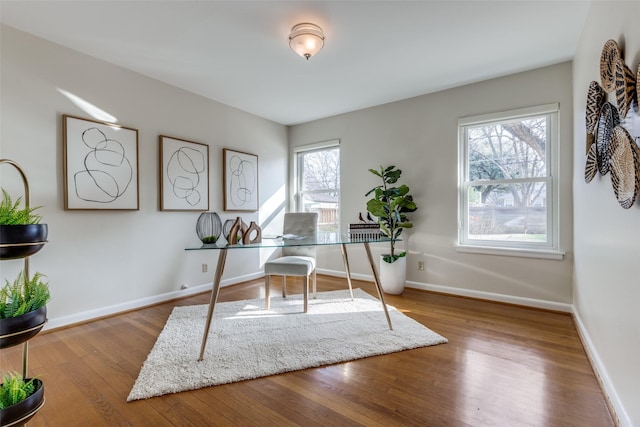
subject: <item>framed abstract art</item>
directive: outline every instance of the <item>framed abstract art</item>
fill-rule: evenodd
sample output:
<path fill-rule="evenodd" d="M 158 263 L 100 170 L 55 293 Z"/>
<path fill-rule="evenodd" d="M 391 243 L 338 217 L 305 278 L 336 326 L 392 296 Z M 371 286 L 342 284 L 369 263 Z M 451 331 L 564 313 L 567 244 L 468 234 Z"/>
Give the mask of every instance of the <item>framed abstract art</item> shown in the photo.
<path fill-rule="evenodd" d="M 258 156 L 256 155 L 229 149 L 223 149 L 223 165 L 224 211 L 258 211 Z"/>
<path fill-rule="evenodd" d="M 98 121 L 63 115 L 63 161 L 65 210 L 139 210 L 138 147 L 138 130 L 111 123 Z"/>
<path fill-rule="evenodd" d="M 159 141 L 160 195 L 160 211 L 205 211 L 209 209 L 209 145 L 166 136 L 160 134 Z"/>

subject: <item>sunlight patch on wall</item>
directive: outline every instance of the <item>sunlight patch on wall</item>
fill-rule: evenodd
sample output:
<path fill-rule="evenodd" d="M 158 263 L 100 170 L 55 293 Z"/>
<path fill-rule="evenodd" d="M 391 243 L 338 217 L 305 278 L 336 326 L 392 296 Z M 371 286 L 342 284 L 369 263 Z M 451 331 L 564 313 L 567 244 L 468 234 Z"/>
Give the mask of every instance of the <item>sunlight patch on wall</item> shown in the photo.
<path fill-rule="evenodd" d="M 282 234 L 282 224 L 286 203 L 286 199 L 285 186 L 283 185 L 273 192 L 273 194 L 264 201 L 260 207 L 258 213 L 258 223 L 262 230 L 263 237 L 271 235 L 276 236 Z"/>
<path fill-rule="evenodd" d="M 285 186 L 283 184 L 260 206 L 258 214 L 258 224 L 261 226 L 263 239 L 269 237 L 274 237 L 282 234 L 282 222 L 285 206 L 286 197 Z M 260 265 L 263 266 L 266 261 L 276 252 L 274 248 L 260 249 Z"/>
<path fill-rule="evenodd" d="M 78 96 L 67 91 L 63 89 L 57 88 L 57 90 L 79 108 L 84 111 L 96 120 L 105 121 L 113 123 L 117 123 L 117 118 L 113 116 L 89 102 Z"/>

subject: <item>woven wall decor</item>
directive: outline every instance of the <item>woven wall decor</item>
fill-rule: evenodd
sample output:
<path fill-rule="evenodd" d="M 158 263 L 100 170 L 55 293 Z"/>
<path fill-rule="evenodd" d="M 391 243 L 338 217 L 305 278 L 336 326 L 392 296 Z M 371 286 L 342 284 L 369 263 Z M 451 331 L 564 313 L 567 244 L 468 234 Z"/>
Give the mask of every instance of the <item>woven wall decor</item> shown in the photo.
<path fill-rule="evenodd" d="M 600 72 L 602 87 L 608 93 L 613 91 L 615 87 L 615 67 L 618 61 L 621 56 L 619 46 L 615 40 L 610 39 L 604 44 L 600 61 Z"/>
<path fill-rule="evenodd" d="M 615 40 L 609 39 L 604 44 L 600 58 L 600 71 L 601 85 L 594 81 L 590 82 L 587 95 L 585 115 L 586 137 L 586 159 L 584 176 L 587 183 L 591 182 L 598 172 L 603 176 L 611 171 L 611 181 L 615 196 L 621 207 L 628 209 L 634 205 L 640 191 L 640 135 L 635 135 L 638 130 L 636 115 L 640 116 L 640 64 L 636 73 L 625 64 L 623 51 Z M 609 92 L 615 97 L 616 106 L 609 101 Z"/>
<path fill-rule="evenodd" d="M 612 129 L 610 150 L 611 150 L 610 162 L 611 180 L 615 195 L 620 205 L 625 209 L 630 208 L 634 203 L 640 188 L 640 175 L 636 171 L 640 170 L 639 148 L 627 130 L 619 124 Z"/>
<path fill-rule="evenodd" d="M 636 78 L 636 105 L 638 106 L 639 110 L 639 115 L 640 113 L 640 65 L 639 63 Z"/>
<path fill-rule="evenodd" d="M 632 104 L 636 98 L 636 77 L 632 70 L 625 64 L 621 56 L 616 63 L 615 74 L 615 91 L 618 109 L 620 117 L 625 118 Z"/>
<path fill-rule="evenodd" d="M 587 158 L 585 168 L 585 182 L 589 183 L 595 176 L 598 171 L 597 159 L 596 144 L 592 144 L 589 149 L 589 151 L 587 154 Z"/>
<path fill-rule="evenodd" d="M 601 108 L 606 98 L 606 94 L 598 82 L 592 81 L 589 86 L 587 95 L 585 119 L 586 119 L 586 149 L 587 155 L 590 151 L 590 147 L 595 141 L 596 130 Z"/>
<path fill-rule="evenodd" d="M 601 175 L 606 175 L 609 171 L 609 160 L 610 152 L 609 148 L 611 140 L 612 129 L 620 123 L 620 119 L 616 107 L 612 104 L 606 101 L 601 108 L 598 123 L 596 141 L 598 170 Z"/>

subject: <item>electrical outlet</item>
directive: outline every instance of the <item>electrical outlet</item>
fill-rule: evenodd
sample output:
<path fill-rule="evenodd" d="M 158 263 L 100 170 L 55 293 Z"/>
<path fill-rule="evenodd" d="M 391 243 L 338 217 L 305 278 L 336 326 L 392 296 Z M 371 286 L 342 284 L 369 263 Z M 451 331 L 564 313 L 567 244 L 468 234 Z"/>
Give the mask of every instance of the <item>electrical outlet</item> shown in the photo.
<path fill-rule="evenodd" d="M 418 269 L 419 271 L 423 271 L 424 269 L 424 261 L 418 261 Z"/>
<path fill-rule="evenodd" d="M 202 272 L 204 273 L 208 272 L 208 265 L 207 263 L 203 263 L 201 267 L 202 267 Z"/>

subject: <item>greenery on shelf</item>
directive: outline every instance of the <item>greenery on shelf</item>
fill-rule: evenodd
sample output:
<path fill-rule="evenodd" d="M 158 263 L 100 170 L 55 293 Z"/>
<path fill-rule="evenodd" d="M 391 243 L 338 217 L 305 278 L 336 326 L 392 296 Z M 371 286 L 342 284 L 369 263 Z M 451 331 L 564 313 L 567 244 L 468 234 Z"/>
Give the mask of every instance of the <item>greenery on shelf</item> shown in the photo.
<path fill-rule="evenodd" d="M 3 374 L 3 382 L 0 388 L 0 410 L 16 404 L 24 400 L 36 391 L 36 386 L 33 378 L 25 381 L 20 373 L 12 372 L 11 373 Z"/>
<path fill-rule="evenodd" d="M 406 214 L 415 211 L 417 208 L 412 196 L 409 194 L 410 188 L 405 184 L 394 186 L 400 178 L 402 171 L 394 166 L 389 166 L 385 168 L 380 165 L 380 170 L 369 169 L 370 172 L 382 179 L 382 184 L 375 187 L 365 194 L 366 197 L 373 193 L 373 198 L 367 201 L 367 211 L 372 215 L 376 217 L 382 234 L 390 239 L 390 254 L 384 254 L 383 258 L 385 262 L 392 263 L 398 259 L 407 255 L 404 251 L 398 254 L 395 253 L 395 244 L 404 229 L 413 227 Z"/>
<path fill-rule="evenodd" d="M 38 224 L 43 217 L 33 212 L 42 207 L 28 207 L 20 208 L 20 203 L 23 201 L 21 197 L 14 202 L 8 192 L 4 188 L 2 189 L 3 197 L 0 203 L 0 225 L 21 225 Z"/>
<path fill-rule="evenodd" d="M 17 317 L 29 312 L 34 311 L 46 305 L 50 299 L 50 295 L 48 282 L 42 280 L 45 276 L 40 273 L 35 273 L 31 278 L 27 278 L 22 271 L 12 284 L 7 279 L 5 284 L 0 291 L 0 319 Z"/>

